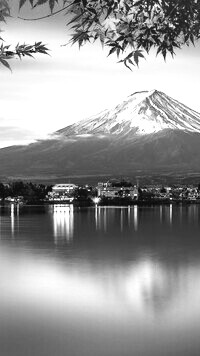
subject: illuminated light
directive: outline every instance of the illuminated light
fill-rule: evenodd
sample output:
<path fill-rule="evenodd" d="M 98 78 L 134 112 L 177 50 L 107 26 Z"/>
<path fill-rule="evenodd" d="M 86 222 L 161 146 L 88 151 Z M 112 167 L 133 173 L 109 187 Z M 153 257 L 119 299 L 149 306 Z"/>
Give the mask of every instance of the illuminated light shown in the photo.
<path fill-rule="evenodd" d="M 53 217 L 54 229 L 54 235 L 55 243 L 57 244 L 61 241 L 66 241 L 69 243 L 73 240 L 74 224 L 74 216 L 73 205 L 55 205 L 54 208 L 53 213 L 54 213 Z"/>
<path fill-rule="evenodd" d="M 96 205 L 100 202 L 100 198 L 99 197 L 95 197 L 93 200 L 93 201 Z"/>
<path fill-rule="evenodd" d="M 106 233 L 107 229 L 107 208 L 105 207 L 103 211 L 103 224 L 104 230 Z"/>
<path fill-rule="evenodd" d="M 121 207 L 120 218 L 120 228 L 122 232 L 123 230 L 123 210 Z"/>
<path fill-rule="evenodd" d="M 98 228 L 98 215 L 97 204 L 95 207 L 95 225 L 97 231 Z"/>
<path fill-rule="evenodd" d="M 99 228 L 99 230 L 103 229 L 102 222 L 102 211 L 104 211 L 104 207 L 102 210 L 102 207 L 98 206 L 98 208 L 96 203 L 95 208 L 95 220 L 96 230 L 98 230 Z"/>
<path fill-rule="evenodd" d="M 130 228 L 130 211 L 131 213 L 130 208 L 130 204 L 128 207 L 128 225 Z"/>
<path fill-rule="evenodd" d="M 138 206 L 136 205 L 134 205 L 134 230 L 137 231 L 138 229 Z"/>
<path fill-rule="evenodd" d="M 15 223 L 14 208 L 15 208 L 14 204 L 11 204 L 11 215 L 10 213 L 11 219 L 11 231 L 13 237 L 14 235 Z"/>
<path fill-rule="evenodd" d="M 170 225 L 172 225 L 172 211 L 173 207 L 172 209 L 172 204 L 170 204 L 169 211 L 169 215 Z"/>
<path fill-rule="evenodd" d="M 160 223 L 162 223 L 163 212 L 163 208 L 161 204 L 160 209 Z"/>

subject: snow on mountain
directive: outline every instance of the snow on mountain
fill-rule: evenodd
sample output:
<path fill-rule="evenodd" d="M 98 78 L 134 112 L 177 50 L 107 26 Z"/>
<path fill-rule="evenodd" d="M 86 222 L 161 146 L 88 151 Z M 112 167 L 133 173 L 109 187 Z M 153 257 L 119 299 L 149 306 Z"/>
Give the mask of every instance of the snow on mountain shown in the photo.
<path fill-rule="evenodd" d="M 134 93 L 112 110 L 106 110 L 99 114 L 88 119 L 80 121 L 63 129 L 58 131 L 48 139 L 38 141 L 27 146 L 13 146 L 0 149 L 0 164 L 2 177 L 22 179 L 28 177 L 31 181 L 34 177 L 38 179 L 62 179 L 64 182 L 66 177 L 132 176 L 137 173 L 146 175 L 151 174 L 184 174 L 199 173 L 200 161 L 200 114 L 192 110 L 161 92 L 154 90 Z"/>
<path fill-rule="evenodd" d="M 113 109 L 104 111 L 87 119 L 82 120 L 76 123 L 66 127 L 56 132 L 56 134 L 61 134 L 65 136 L 76 135 L 105 135 L 110 134 L 120 136 L 130 137 L 133 135 L 144 135 L 158 132 L 164 129 L 178 129 L 187 132 L 196 132 L 200 133 L 200 114 L 175 100 L 163 93 L 156 90 L 146 91 L 136 92 L 131 95 L 124 101 Z"/>

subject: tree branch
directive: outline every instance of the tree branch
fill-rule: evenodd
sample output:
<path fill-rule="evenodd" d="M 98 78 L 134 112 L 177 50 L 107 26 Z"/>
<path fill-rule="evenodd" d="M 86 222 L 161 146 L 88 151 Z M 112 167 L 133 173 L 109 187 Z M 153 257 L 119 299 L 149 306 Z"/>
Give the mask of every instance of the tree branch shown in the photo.
<path fill-rule="evenodd" d="M 17 17 L 20 19 L 26 21 L 35 21 L 48 18 L 58 14 L 59 13 L 60 13 L 65 10 L 69 8 L 72 4 L 70 4 L 66 6 L 61 9 L 47 15 L 35 18 L 23 18 L 19 16 Z"/>

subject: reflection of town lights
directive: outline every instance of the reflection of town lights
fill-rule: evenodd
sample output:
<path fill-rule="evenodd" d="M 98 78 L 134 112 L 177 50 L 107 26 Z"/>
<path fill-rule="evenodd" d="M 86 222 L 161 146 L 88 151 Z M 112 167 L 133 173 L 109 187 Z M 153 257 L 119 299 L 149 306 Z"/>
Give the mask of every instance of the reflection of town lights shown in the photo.
<path fill-rule="evenodd" d="M 74 223 L 74 216 L 73 205 L 54 205 L 54 213 L 53 217 L 54 229 L 54 234 L 55 242 L 56 244 L 63 239 L 66 239 L 67 243 L 71 241 L 73 237 Z"/>
<path fill-rule="evenodd" d="M 14 234 L 15 220 L 15 214 L 14 216 L 15 210 L 15 205 L 13 204 L 11 204 L 11 232 L 13 236 Z"/>
<path fill-rule="evenodd" d="M 100 199 L 99 197 L 95 197 L 93 200 L 94 203 L 97 204 L 99 203 Z"/>

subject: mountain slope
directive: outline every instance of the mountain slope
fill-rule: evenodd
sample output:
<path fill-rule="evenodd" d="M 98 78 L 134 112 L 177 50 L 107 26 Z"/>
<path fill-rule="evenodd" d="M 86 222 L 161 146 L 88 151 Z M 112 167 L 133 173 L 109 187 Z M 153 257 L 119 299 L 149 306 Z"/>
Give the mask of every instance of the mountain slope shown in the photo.
<path fill-rule="evenodd" d="M 200 134 L 200 114 L 194 111 L 163 93 L 154 90 L 149 92 L 148 91 L 138 92 L 131 95 L 121 104 L 117 106 L 112 110 L 106 110 L 98 115 L 88 119 L 80 121 L 61 130 L 57 131 L 57 134 L 62 134 L 66 136 L 75 135 L 94 134 L 98 134 L 102 135 L 109 134 L 132 138 L 134 134 L 142 135 L 159 132 L 164 129 L 177 129 L 186 131 L 199 132 Z"/>
<path fill-rule="evenodd" d="M 0 150 L 0 176 L 20 178 L 28 177 L 32 178 L 37 177 L 43 179 L 81 175 L 134 175 L 135 171 L 146 172 L 184 172 L 199 171 L 200 165 L 200 115 L 177 101 L 160 92 L 155 91 L 134 93 L 125 101 L 112 110 L 106 110 L 102 113 L 86 120 L 82 120 L 54 133 L 50 139 L 38 141 L 27 146 L 12 146 Z"/>

